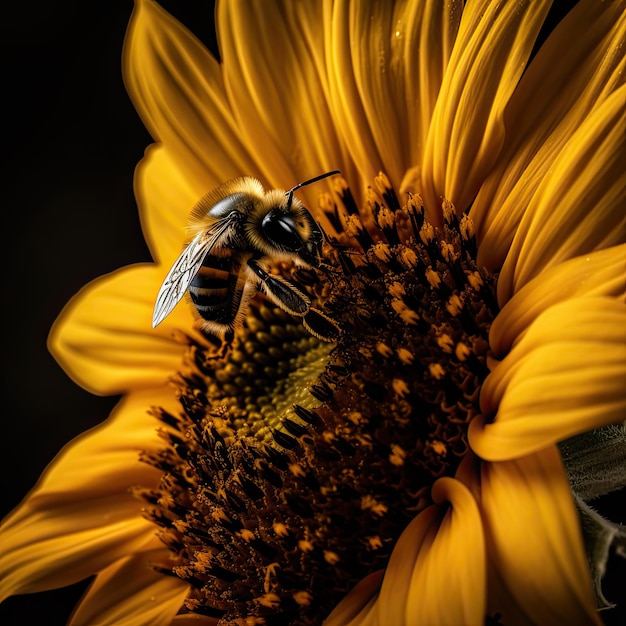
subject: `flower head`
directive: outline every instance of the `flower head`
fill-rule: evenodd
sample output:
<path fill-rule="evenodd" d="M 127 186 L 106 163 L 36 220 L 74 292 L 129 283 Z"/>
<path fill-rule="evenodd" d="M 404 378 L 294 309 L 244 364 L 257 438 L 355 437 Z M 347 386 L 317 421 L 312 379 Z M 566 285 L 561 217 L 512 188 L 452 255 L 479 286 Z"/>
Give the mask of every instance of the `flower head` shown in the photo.
<path fill-rule="evenodd" d="M 72 442 L 4 525 L 3 596 L 59 586 L 97 574 L 75 614 L 74 623 L 210 623 L 385 624 L 479 623 L 489 619 L 543 623 L 596 622 L 595 601 L 570 488 L 556 445 L 560 440 L 624 419 L 625 226 L 623 42 L 626 30 L 624 4 L 582 1 L 564 18 L 530 62 L 529 58 L 550 6 L 547 2 L 383 3 L 320 2 L 257 4 L 222 2 L 216 7 L 221 62 L 216 61 L 191 34 L 154 2 L 139 0 L 132 18 L 125 49 L 125 78 L 130 94 L 155 141 L 138 167 L 135 186 L 143 227 L 155 263 L 124 268 L 87 286 L 68 306 L 51 332 L 50 349 L 72 377 L 92 392 L 125 394 L 107 423 Z M 225 342 L 206 331 L 192 302 L 178 304 L 156 329 L 150 322 L 158 288 L 181 250 L 189 213 L 210 190 L 239 175 L 255 176 L 267 188 L 286 188 L 338 167 L 343 174 L 297 190 L 324 233 L 319 267 L 304 267 L 273 257 L 260 272 L 233 243 L 211 266 L 210 297 L 233 276 L 263 289 L 248 300 L 241 282 L 234 282 L 213 304 L 244 306 L 245 320 Z M 294 290 L 340 332 L 332 342 L 320 340 L 273 296 L 269 280 Z"/>

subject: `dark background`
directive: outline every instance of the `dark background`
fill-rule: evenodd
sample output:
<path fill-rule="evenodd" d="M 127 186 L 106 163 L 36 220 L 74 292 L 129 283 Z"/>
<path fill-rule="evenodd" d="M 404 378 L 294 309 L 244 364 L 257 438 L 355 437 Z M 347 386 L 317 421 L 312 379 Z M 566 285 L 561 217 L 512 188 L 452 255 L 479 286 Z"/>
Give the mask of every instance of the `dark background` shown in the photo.
<path fill-rule="evenodd" d="M 103 3 L 68 0 L 60 4 L 38 0 L 3 6 L 2 33 L 3 138 L 2 145 L 2 264 L 4 271 L 2 294 L 2 396 L 6 403 L 1 419 L 0 454 L 0 517 L 10 511 L 31 488 L 46 465 L 70 438 L 105 419 L 118 399 L 94 397 L 71 382 L 46 351 L 46 339 L 50 326 L 66 302 L 88 281 L 130 263 L 150 260 L 140 229 L 132 187 L 134 168 L 151 140 L 130 103 L 121 79 L 121 49 L 132 5 L 130 0 Z M 81 583 L 61 590 L 11 598 L 0 606 L 0 622 L 5 626 L 29 623 L 62 626 L 87 584 Z M 171 0 L 162 4 L 188 25 L 215 51 L 212 2 L 193 0 Z"/>
<path fill-rule="evenodd" d="M 2 140 L 1 230 L 3 279 L 2 292 L 2 397 L 5 403 L 0 420 L 0 518 L 17 505 L 63 445 L 89 427 L 105 420 L 118 398 L 93 396 L 75 385 L 50 356 L 45 345 L 50 326 L 68 300 L 88 281 L 127 264 L 151 260 L 141 234 L 132 187 L 134 169 L 151 140 L 127 96 L 121 77 L 121 47 L 133 5 L 131 0 L 103 2 L 33 0 L 3 6 L 1 28 Z M 79 584 L 67 589 L 11 598 L 0 606 L 0 625 L 27 624 L 63 625 L 87 584 Z M 193 25 L 195 33 L 214 49 L 213 3 L 194 0 L 174 0 L 161 3 L 184 22 Z"/>

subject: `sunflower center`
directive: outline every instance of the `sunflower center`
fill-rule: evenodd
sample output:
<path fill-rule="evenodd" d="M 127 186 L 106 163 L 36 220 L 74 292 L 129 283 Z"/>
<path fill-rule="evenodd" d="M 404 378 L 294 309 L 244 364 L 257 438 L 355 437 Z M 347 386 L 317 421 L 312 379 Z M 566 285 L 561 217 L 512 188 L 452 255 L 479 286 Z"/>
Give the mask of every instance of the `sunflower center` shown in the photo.
<path fill-rule="evenodd" d="M 239 332 L 225 362 L 216 360 L 196 345 L 189 348 L 192 372 L 179 378 L 180 415 L 158 411 L 166 444 L 160 454 L 145 455 L 146 460 L 165 472 L 159 490 L 141 492 L 151 519 L 161 527 L 160 537 L 172 552 L 172 562 L 161 568 L 190 582 L 187 610 L 221 618 L 226 625 L 254 617 L 257 623 L 318 624 L 361 578 L 385 566 L 395 542 L 410 520 L 429 503 L 429 488 L 436 477 L 453 474 L 467 449 L 466 427 L 478 410 L 478 393 L 486 372 L 487 336 L 496 308 L 493 292 L 495 278 L 476 267 L 473 227 L 467 217 L 457 218 L 452 206 L 444 202 L 444 224 L 439 230 L 427 222 L 419 198 L 412 198 L 402 207 L 383 176 L 364 209 L 359 212 L 347 188 L 341 191 L 343 206 L 323 203 L 329 225 L 324 267 L 318 271 L 293 271 L 292 278 L 308 290 L 316 305 L 337 322 L 343 331 L 333 347 L 309 336 L 298 321 L 262 302 L 252 307 L 246 326 Z"/>

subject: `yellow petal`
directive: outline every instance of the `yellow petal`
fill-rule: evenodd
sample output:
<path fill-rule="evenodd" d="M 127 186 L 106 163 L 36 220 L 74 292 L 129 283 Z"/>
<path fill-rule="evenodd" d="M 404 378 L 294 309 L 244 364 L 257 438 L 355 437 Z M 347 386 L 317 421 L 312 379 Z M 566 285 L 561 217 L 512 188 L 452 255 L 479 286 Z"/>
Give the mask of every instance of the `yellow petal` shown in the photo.
<path fill-rule="evenodd" d="M 190 211 L 208 189 L 201 190 L 195 187 L 187 176 L 174 156 L 162 145 L 152 145 L 148 150 L 136 169 L 134 186 L 143 232 L 153 258 L 163 264 L 163 278 L 182 250 L 188 235 L 186 230 Z"/>
<path fill-rule="evenodd" d="M 262 175 L 261 180 L 274 187 L 289 188 L 299 182 L 332 169 L 341 168 L 346 176 L 351 173 L 351 165 L 336 133 L 326 96 L 328 87 L 325 71 L 323 22 L 323 3 L 296 3 L 288 1 L 260 3 L 230 1 L 217 3 L 216 18 L 226 89 L 245 146 L 256 159 Z M 320 187 L 316 186 L 315 191 L 302 190 L 312 207 Z"/>
<path fill-rule="evenodd" d="M 2 545 L 0 570 L 7 573 L 0 584 L 0 597 L 61 587 L 86 578 L 122 557 L 142 550 L 154 535 L 155 527 L 141 516 L 141 502 L 132 496 L 128 489 L 139 484 L 148 487 L 158 484 L 159 472 L 139 460 L 139 451 L 160 445 L 156 432 L 157 422 L 146 411 L 154 403 L 174 410 L 175 401 L 168 387 L 131 394 L 122 400 L 107 421 L 77 438 L 62 451 L 47 469 L 40 481 L 19 507 L 4 520 L 0 530 L 0 540 Z"/>
<path fill-rule="evenodd" d="M 578 518 L 569 486 L 556 447 L 551 446 L 535 454 L 509 461 L 482 464 L 481 487 L 481 508 L 485 526 L 487 547 L 495 572 L 508 592 L 504 598 L 489 594 L 489 609 L 491 614 L 500 613 L 503 624 L 596 624 L 600 622 L 596 614 L 592 585 L 584 553 Z M 516 605 L 511 607 L 511 598 Z"/>
<path fill-rule="evenodd" d="M 358 583 L 331 613 L 323 623 L 324 626 L 363 626 L 376 624 L 376 616 L 374 611 L 372 610 L 376 601 L 376 594 L 379 589 L 383 574 L 382 570 L 371 574 Z"/>
<path fill-rule="evenodd" d="M 97 576 L 78 606 L 70 621 L 70 626 L 90 626 L 96 624 L 100 626 L 165 626 L 169 625 L 181 606 L 188 592 L 189 585 L 175 577 L 156 572 L 152 567 L 152 563 L 161 563 L 167 560 L 169 553 L 164 547 L 147 551 L 121 559 L 104 570 Z"/>
<path fill-rule="evenodd" d="M 503 144 L 505 131 L 503 116 L 512 94 L 522 73 L 550 4 L 546 1 L 520 2 L 477 1 L 468 3 L 463 12 L 459 31 L 433 114 L 427 141 L 422 172 L 422 195 L 427 205 L 440 207 L 442 196 L 454 203 L 459 212 L 467 208 L 485 177 L 497 159 Z"/>
<path fill-rule="evenodd" d="M 469 439 L 472 449 L 485 460 L 501 460 L 519 457 L 576 434 L 604 425 L 623 421 L 626 410 L 624 383 L 626 379 L 626 306 L 622 300 L 605 297 L 587 297 L 571 299 L 553 306 L 539 315 L 509 354 L 494 366 L 482 386 L 480 400 L 484 415 L 495 416 L 489 424 L 481 416 L 472 421 L 469 428 Z"/>
<path fill-rule="evenodd" d="M 556 157 L 533 197 L 521 221 L 498 280 L 498 301 L 502 305 L 520 288 L 546 268 L 571 258 L 622 243 L 626 240 L 626 215 L 624 208 L 626 197 L 626 143 L 623 138 L 626 127 L 626 84 L 607 97 L 584 121 Z"/>
<path fill-rule="evenodd" d="M 328 65 L 331 99 L 337 126 L 356 163 L 363 181 L 370 181 L 379 170 L 384 170 L 396 189 L 400 188 L 405 171 L 421 162 L 431 115 L 458 28 L 461 11 L 460 3 L 444 4 L 423 2 L 401 3 L 353 3 L 342 2 L 334 4 L 329 24 Z"/>
<path fill-rule="evenodd" d="M 194 188 L 202 194 L 224 181 L 241 174 L 256 175 L 258 171 L 240 137 L 236 121 L 229 107 L 219 64 L 193 35 L 152 0 L 137 0 L 126 37 L 123 58 L 124 81 L 131 97 L 147 128 L 154 138 L 164 144 Z"/>
<path fill-rule="evenodd" d="M 194 319 L 191 306 L 185 301 L 181 302 L 160 326 L 153 330 L 151 321 L 154 303 L 165 273 L 159 266 L 146 264 L 127 267 L 95 280 L 82 289 L 66 306 L 52 328 L 48 343 L 49 349 L 70 377 L 78 384 L 96 394 L 116 394 L 139 388 L 159 385 L 168 380 L 180 367 L 186 343 L 182 340 L 181 331 L 202 340 L 199 334 L 193 332 Z"/>
<path fill-rule="evenodd" d="M 553 305 L 568 299 L 583 296 L 617 296 L 624 293 L 626 286 L 624 275 L 626 267 L 626 244 L 575 258 L 549 268 L 521 288 L 503 307 L 496 317 L 490 329 L 489 344 L 494 355 L 500 357 L 507 353 L 537 317 L 541 313 Z"/>
<path fill-rule="evenodd" d="M 626 15 L 623 2 L 598 2 L 594 0 L 582 0 L 557 26 L 532 62 L 520 81 L 505 115 L 507 134 L 506 144 L 493 170 L 481 188 L 472 206 L 471 212 L 480 244 L 478 262 L 493 270 L 501 267 L 521 218 L 531 204 L 533 195 L 557 156 L 578 126 L 623 82 L 625 60 L 621 51 L 626 35 Z"/>
<path fill-rule="evenodd" d="M 376 601 L 365 604 L 366 593 L 348 595 L 329 617 L 328 625 L 343 624 L 368 624 L 382 626 L 389 624 L 421 625 L 426 624 L 480 624 L 484 621 L 486 596 L 485 571 L 485 548 L 479 511 L 472 494 L 462 483 L 451 478 L 441 478 L 433 487 L 433 497 L 437 505 L 429 508 L 418 515 L 403 532 L 395 547 L 389 562 Z M 377 589 L 371 585 L 365 590 L 373 595 Z M 361 610 L 355 615 L 351 610 L 356 605 Z"/>

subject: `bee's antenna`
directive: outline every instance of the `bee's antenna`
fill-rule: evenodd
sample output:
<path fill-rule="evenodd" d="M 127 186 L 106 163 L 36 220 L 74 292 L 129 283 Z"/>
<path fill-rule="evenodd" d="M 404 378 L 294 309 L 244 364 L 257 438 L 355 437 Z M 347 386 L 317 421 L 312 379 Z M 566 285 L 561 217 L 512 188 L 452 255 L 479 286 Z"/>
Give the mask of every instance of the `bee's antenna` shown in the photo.
<path fill-rule="evenodd" d="M 307 180 L 298 184 L 284 194 L 288 197 L 287 205 L 287 209 L 289 209 L 292 203 L 293 195 L 295 191 L 303 187 L 333 175 L 340 174 L 340 170 L 333 170 Z"/>

